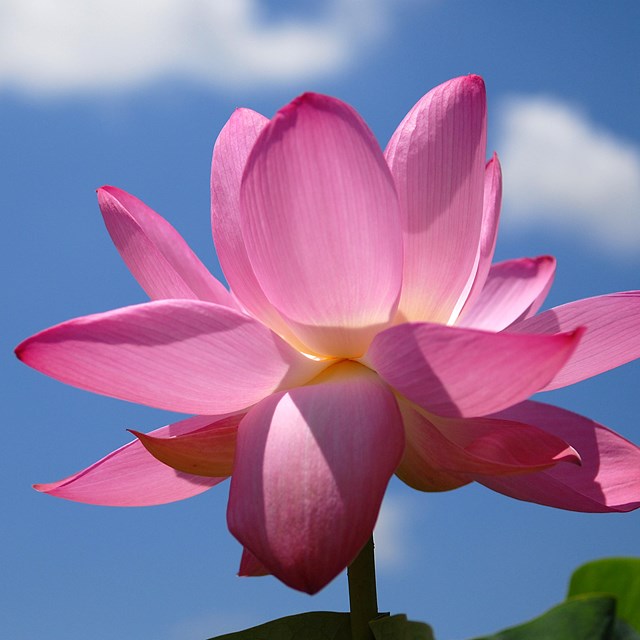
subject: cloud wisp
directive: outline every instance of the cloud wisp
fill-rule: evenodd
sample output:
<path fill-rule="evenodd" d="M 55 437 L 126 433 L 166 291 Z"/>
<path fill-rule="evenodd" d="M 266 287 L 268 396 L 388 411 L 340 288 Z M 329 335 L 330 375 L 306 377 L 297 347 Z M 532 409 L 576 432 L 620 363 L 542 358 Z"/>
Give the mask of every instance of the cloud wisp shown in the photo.
<path fill-rule="evenodd" d="M 504 222 L 506 227 L 535 226 L 573 234 L 609 253 L 626 258 L 638 249 L 640 238 L 640 148 L 596 125 L 580 110 L 553 98 L 545 97 L 515 97 L 505 101 L 499 126 L 498 141 L 505 178 Z"/>
<path fill-rule="evenodd" d="M 0 88 L 9 87 L 31 95 L 47 96 L 131 89 L 152 81 L 178 77 L 220 87 L 238 87 L 291 82 L 343 71 L 356 61 L 370 45 L 380 41 L 389 28 L 392 0 L 329 0 L 312 16 L 284 17 L 268 20 L 264 0 L 142 0 L 135 2 L 124 0 L 59 0 L 54 3 L 38 0 L 4 0 L 0 7 Z"/>

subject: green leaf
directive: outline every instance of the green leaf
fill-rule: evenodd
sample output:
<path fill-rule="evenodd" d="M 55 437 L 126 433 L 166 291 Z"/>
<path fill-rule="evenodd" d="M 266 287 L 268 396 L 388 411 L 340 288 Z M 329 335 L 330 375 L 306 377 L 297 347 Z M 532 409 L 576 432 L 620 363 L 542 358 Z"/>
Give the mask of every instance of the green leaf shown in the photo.
<path fill-rule="evenodd" d="M 636 631 L 640 632 L 640 558 L 612 558 L 594 561 L 586 564 L 576 570 L 571 578 L 568 596 L 590 593 L 604 593 L 614 595 L 617 600 L 617 615 L 633 627 Z"/>
<path fill-rule="evenodd" d="M 640 633 L 636 632 L 634 628 L 619 618 L 617 618 L 615 622 L 614 629 L 612 635 L 611 640 L 640 640 Z"/>
<path fill-rule="evenodd" d="M 350 613 L 326 612 L 310 612 L 281 618 L 246 630 L 223 635 L 209 640 L 351 640 Z"/>
<path fill-rule="evenodd" d="M 379 618 L 370 622 L 369 625 L 376 640 L 434 640 L 433 631 L 429 625 L 420 622 L 408 621 L 405 614 L 398 614 L 400 615 L 388 616 Z"/>
<path fill-rule="evenodd" d="M 618 640 L 612 633 L 615 622 L 616 601 L 613 597 L 600 595 L 588 595 L 575 597 L 553 608 L 541 616 L 519 626 L 507 629 L 494 635 L 479 638 L 475 640 Z"/>

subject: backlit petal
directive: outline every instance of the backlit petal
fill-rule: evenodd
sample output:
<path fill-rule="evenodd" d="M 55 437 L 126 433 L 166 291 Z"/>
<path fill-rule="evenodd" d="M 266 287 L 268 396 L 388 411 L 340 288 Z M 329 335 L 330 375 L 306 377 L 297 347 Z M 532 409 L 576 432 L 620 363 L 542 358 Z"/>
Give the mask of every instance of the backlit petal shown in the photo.
<path fill-rule="evenodd" d="M 573 351 L 580 336 L 580 331 L 551 336 L 493 333 L 428 323 L 416 323 L 399 325 L 385 330 L 376 337 L 363 361 L 377 371 L 384 380 L 409 399 L 428 411 L 441 416 L 466 417 L 485 415 L 522 401 L 545 386 L 563 365 Z"/>
<path fill-rule="evenodd" d="M 228 515 L 229 529 L 269 571 L 289 586 L 314 594 L 329 582 L 353 560 L 372 533 L 386 486 L 402 455 L 404 439 L 399 412 L 393 395 L 373 372 L 353 362 L 343 362 L 326 371 L 311 385 L 272 395 L 251 409 L 239 426 L 237 456 L 230 492 Z"/>
<path fill-rule="evenodd" d="M 156 459 L 178 471 L 195 475 L 210 477 L 224 477 L 232 475 L 238 425 L 244 414 L 238 414 L 223 419 L 196 431 L 181 435 L 165 437 L 131 431 L 141 442 L 147 451 L 153 455 Z"/>
<path fill-rule="evenodd" d="M 134 440 L 113 452 L 87 468 L 58 482 L 33 485 L 38 491 L 61 498 L 91 504 L 106 506 L 147 506 L 172 502 L 194 496 L 223 481 L 224 477 L 217 478 L 196 476 L 178 472 L 155 459 L 142 445 L 138 440 Z M 197 416 L 161 428 L 151 432 L 155 436 L 161 437 L 178 436 L 202 429 L 221 418 L 212 416 Z"/>
<path fill-rule="evenodd" d="M 214 278 L 174 228 L 163 218 L 137 198 L 115 187 L 105 186 L 98 190 L 98 200 L 105 224 L 118 251 L 136 279 L 151 299 L 181 298 L 205 300 L 230 307 L 237 307 L 233 298 L 220 282 Z"/>
<path fill-rule="evenodd" d="M 259 577 L 269 575 L 269 571 L 260 562 L 248 549 L 243 548 L 238 575 L 242 577 Z"/>
<path fill-rule="evenodd" d="M 279 111 L 261 133 L 249 157 L 241 188 L 242 230 L 251 264 L 262 289 L 298 337 L 315 353 L 345 357 L 362 355 L 374 334 L 393 318 L 399 294 L 402 274 L 402 244 L 397 197 L 391 175 L 373 135 L 353 108 L 335 99 L 315 94 L 304 94 Z"/>
<path fill-rule="evenodd" d="M 223 128 L 214 146 L 211 175 L 211 217 L 213 234 L 217 255 L 226 278 L 235 296 L 250 313 L 289 341 L 297 341 L 278 312 L 266 298 L 256 279 L 247 254 L 242 235 L 240 220 L 240 184 L 248 156 L 259 134 L 269 120 L 260 114 L 248 109 L 237 109 Z"/>
<path fill-rule="evenodd" d="M 479 482 L 496 491 L 518 499 L 573 511 L 592 512 L 626 512 L 640 507 L 640 448 L 603 426 L 587 418 L 560 408 L 536 402 L 527 401 L 500 413 L 498 417 L 523 421 L 557 435 L 573 445 L 581 456 L 582 466 L 558 465 L 551 469 L 527 475 L 490 478 L 476 478 Z"/>
<path fill-rule="evenodd" d="M 573 384 L 636 359 L 640 357 L 640 291 L 629 291 L 590 298 L 566 304 L 546 311 L 538 315 L 517 323 L 509 328 L 509 332 L 552 334 L 562 331 L 569 331 L 578 326 L 586 327 L 585 333 L 575 351 L 562 368 L 545 387 L 545 391 Z"/>
<path fill-rule="evenodd" d="M 491 331 L 501 331 L 522 317 L 527 317 L 534 314 L 542 304 L 551 286 L 555 274 L 556 260 L 549 255 L 536 258 L 525 258 L 497 263 L 491 267 L 483 289 L 473 305 L 465 308 L 455 325 Z"/>
<path fill-rule="evenodd" d="M 276 390 L 306 382 L 326 366 L 303 356 L 259 322 L 230 308 L 196 300 L 164 300 L 74 319 L 45 330 L 29 338 L 17 347 L 15 354 L 28 365 L 67 384 L 97 393 L 173 411 L 206 415 L 235 412 L 251 405 Z"/>
<path fill-rule="evenodd" d="M 448 322 L 461 296 L 468 291 L 468 283 L 474 272 L 482 227 L 486 137 L 486 97 L 484 83 L 480 77 L 471 75 L 451 80 L 430 91 L 412 108 L 393 135 L 385 153 L 397 187 L 401 208 L 404 237 L 404 265 L 403 286 L 399 314 L 402 320 Z"/>

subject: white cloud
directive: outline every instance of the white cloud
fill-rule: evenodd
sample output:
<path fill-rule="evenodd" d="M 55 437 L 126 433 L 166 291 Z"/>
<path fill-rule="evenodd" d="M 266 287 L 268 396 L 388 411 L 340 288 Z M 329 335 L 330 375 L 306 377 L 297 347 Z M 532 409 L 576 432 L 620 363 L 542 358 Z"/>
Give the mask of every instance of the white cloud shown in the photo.
<path fill-rule="evenodd" d="M 519 223 L 567 232 L 592 242 L 607 251 L 629 254 L 640 250 L 640 148 L 595 125 L 582 111 L 555 99 L 542 97 L 530 98 L 519 97 L 506 100 L 499 122 L 498 149 L 504 170 L 504 222 L 506 226 Z"/>
<path fill-rule="evenodd" d="M 374 532 L 375 556 L 377 566 L 382 569 L 392 571 L 402 569 L 411 555 L 410 543 L 411 517 L 411 511 L 409 502 L 387 492 L 385 496 Z"/>
<path fill-rule="evenodd" d="M 392 0 L 327 0 L 314 17 L 265 20 L 263 0 L 43 0 L 3 0 L 0 4 L 0 87 L 9 86 L 34 94 L 48 95 L 72 92 L 126 89 L 153 80 L 169 76 L 187 77 L 211 84 L 233 86 L 292 81 L 338 71 L 348 67 L 368 46 L 383 36 L 389 24 Z"/>

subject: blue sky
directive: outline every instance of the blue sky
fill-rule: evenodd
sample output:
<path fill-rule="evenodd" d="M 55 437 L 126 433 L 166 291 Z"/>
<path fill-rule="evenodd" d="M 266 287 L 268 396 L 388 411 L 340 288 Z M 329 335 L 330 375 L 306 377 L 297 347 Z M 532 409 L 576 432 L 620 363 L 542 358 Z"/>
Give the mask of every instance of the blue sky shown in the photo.
<path fill-rule="evenodd" d="M 5 287 L 1 357 L 5 411 L 0 574 L 0 629 L 10 638 L 198 640 L 298 611 L 347 608 L 346 578 L 341 576 L 314 598 L 291 591 L 271 578 L 237 579 L 240 548 L 225 528 L 227 483 L 191 500 L 152 509 L 112 509 L 69 503 L 35 493 L 30 484 L 55 480 L 78 470 L 128 440 L 125 428 L 148 430 L 171 421 L 172 415 L 67 388 L 17 363 L 11 349 L 26 336 L 68 318 L 144 301 L 145 297 L 120 260 L 102 224 L 93 191 L 102 184 L 116 184 L 143 199 L 172 222 L 215 274 L 220 275 L 209 232 L 209 164 L 214 139 L 235 106 L 247 106 L 268 115 L 305 89 L 326 92 L 350 102 L 363 114 L 383 146 L 407 110 L 431 87 L 451 77 L 472 72 L 485 76 L 489 98 L 489 152 L 497 149 L 503 163 L 505 198 L 497 259 L 551 253 L 559 259 L 558 274 L 547 305 L 614 291 L 640 288 L 640 4 L 632 0 L 613 3 L 445 0 L 336 0 L 332 2 L 287 2 L 176 0 L 153 2 L 58 0 L 50 14 L 37 0 L 4 0 L 0 8 L 0 207 L 5 225 L 2 256 Z M 378 531 L 380 607 L 432 623 L 440 640 L 470 638 L 533 617 L 562 598 L 571 570 L 584 561 L 608 555 L 640 555 L 640 515 L 580 515 L 519 503 L 475 486 L 444 494 L 420 494 L 392 481 Z M 636 362 L 543 399 L 590 416 L 640 443 L 636 406 L 640 371 Z"/>

